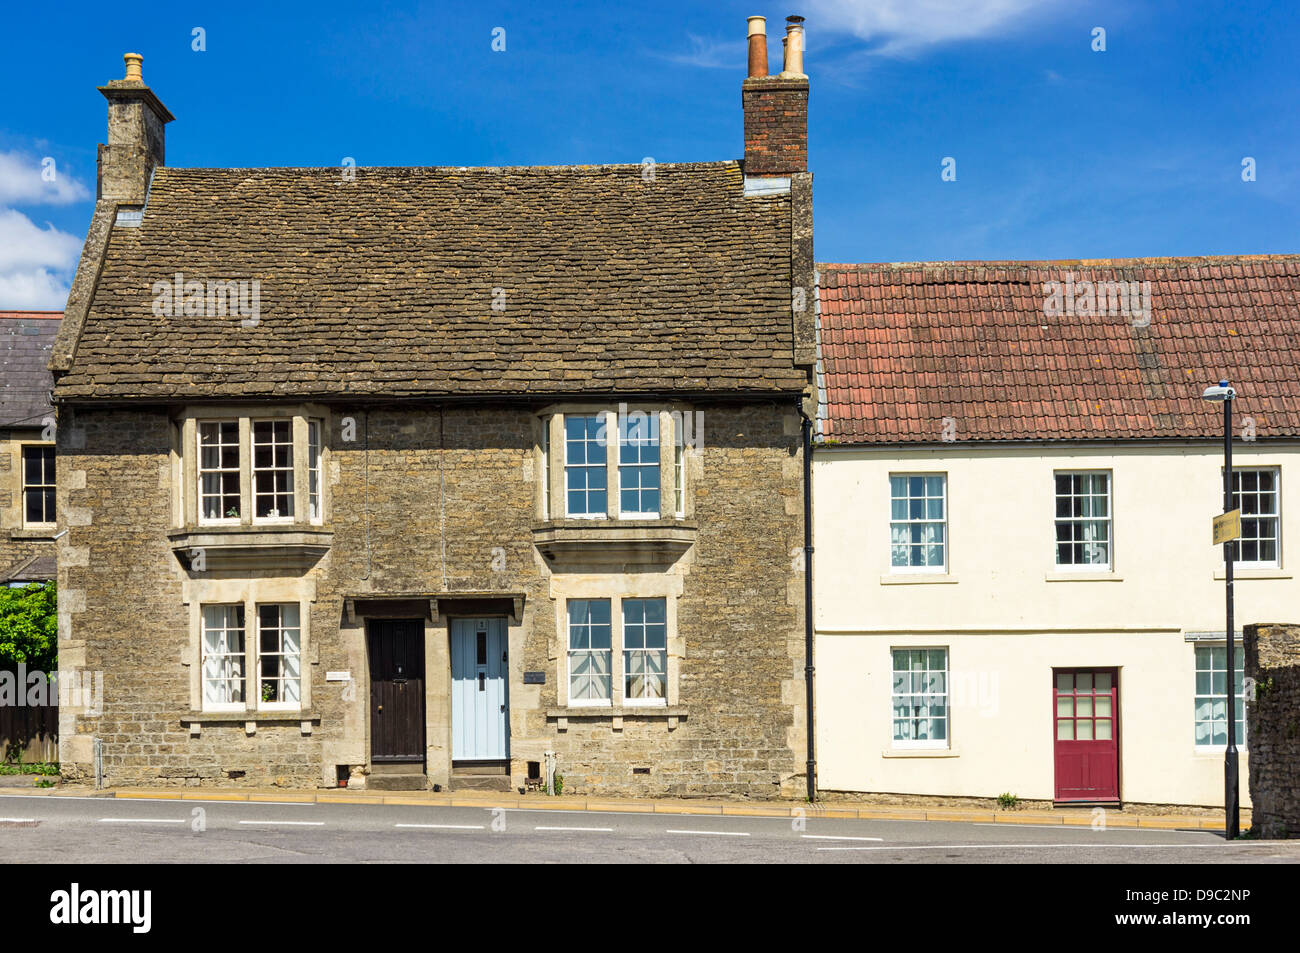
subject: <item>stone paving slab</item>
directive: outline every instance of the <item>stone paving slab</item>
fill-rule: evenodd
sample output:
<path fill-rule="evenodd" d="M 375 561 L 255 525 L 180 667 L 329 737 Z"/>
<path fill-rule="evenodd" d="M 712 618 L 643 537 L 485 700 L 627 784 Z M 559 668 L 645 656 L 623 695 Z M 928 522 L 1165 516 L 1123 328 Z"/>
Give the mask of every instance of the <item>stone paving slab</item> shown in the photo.
<path fill-rule="evenodd" d="M 327 790 L 317 791 L 280 791 L 273 789 L 228 790 L 199 788 L 128 788 L 97 790 L 69 785 L 46 789 L 0 789 L 0 795 L 89 796 L 129 799 L 176 799 L 202 801 L 232 801 L 468 807 L 573 811 L 585 811 L 787 818 L 801 816 L 809 817 L 1039 825 L 1090 826 L 1095 821 L 1091 810 L 1069 809 L 1012 811 L 972 809 L 890 807 L 838 801 L 830 803 L 723 801 L 719 800 L 590 798 L 571 796 L 517 795 L 492 792 L 415 792 L 400 794 L 383 791 Z M 1131 810 L 1106 810 L 1105 823 L 1108 828 L 1180 829 L 1223 831 L 1223 815 L 1142 814 Z M 1243 810 L 1241 827 L 1250 828 L 1251 813 Z"/>

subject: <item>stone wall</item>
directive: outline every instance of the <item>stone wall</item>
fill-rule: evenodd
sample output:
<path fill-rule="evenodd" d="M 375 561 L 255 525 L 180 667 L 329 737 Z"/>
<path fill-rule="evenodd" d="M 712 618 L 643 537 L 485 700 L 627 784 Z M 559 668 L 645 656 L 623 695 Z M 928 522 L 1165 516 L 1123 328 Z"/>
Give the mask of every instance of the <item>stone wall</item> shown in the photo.
<path fill-rule="evenodd" d="M 87 777 L 95 738 L 102 742 L 107 784 L 332 785 L 338 769 L 366 765 L 368 746 L 368 690 L 363 619 L 347 619 L 345 598 L 361 593 L 522 592 L 523 618 L 509 629 L 511 779 L 520 784 L 528 762 L 554 750 L 567 792 L 635 795 L 739 795 L 767 798 L 801 791 L 804 755 L 802 577 L 797 558 L 802 542 L 802 500 L 798 418 L 791 405 L 705 405 L 703 446 L 688 457 L 696 543 L 673 571 L 682 576 L 677 614 L 682 650 L 676 717 L 628 712 L 622 717 L 565 719 L 554 716 L 564 645 L 549 567 L 533 544 L 538 487 L 535 445 L 541 430 L 536 408 L 330 407 L 326 528 L 334 533 L 330 551 L 298 576 L 311 603 L 304 662 L 311 679 L 310 720 L 258 723 L 251 734 L 243 720 L 214 721 L 192 730 L 195 655 L 186 596 L 199 581 L 171 550 L 174 483 L 171 422 L 165 409 L 74 411 L 59 428 L 59 505 L 70 531 L 60 542 L 60 656 L 63 667 L 103 673 L 102 711 L 88 712 L 71 705 L 59 716 L 64 776 Z M 430 779 L 444 779 L 451 758 L 441 740 L 449 707 L 438 686 L 446 673 L 428 672 Z M 266 569 L 244 574 L 256 584 L 293 585 L 293 573 Z M 326 671 L 353 671 L 360 689 L 349 699 L 342 684 L 325 682 Z M 545 671 L 545 685 L 523 685 L 523 671 Z M 426 621 L 427 640 L 447 638 L 436 619 Z M 355 421 L 356 441 L 340 440 L 343 419 Z M 429 652 L 428 665 L 445 664 L 445 653 Z"/>
<path fill-rule="evenodd" d="M 1254 696 L 1247 706 L 1247 735 L 1249 747 L 1249 783 L 1252 806 L 1252 829 L 1267 837 L 1300 837 L 1300 625 L 1262 623 L 1244 626 L 1245 676 L 1254 682 Z"/>

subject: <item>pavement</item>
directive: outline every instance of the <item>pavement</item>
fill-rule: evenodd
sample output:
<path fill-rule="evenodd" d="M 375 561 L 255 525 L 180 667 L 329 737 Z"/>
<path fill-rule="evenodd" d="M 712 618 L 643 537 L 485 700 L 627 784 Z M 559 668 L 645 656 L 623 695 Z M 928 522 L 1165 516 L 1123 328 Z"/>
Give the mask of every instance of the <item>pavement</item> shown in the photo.
<path fill-rule="evenodd" d="M 1000 810 L 966 808 L 898 807 L 849 802 L 755 801 L 711 799 L 658 799 L 500 794 L 489 792 L 390 792 L 343 789 L 314 791 L 271 788 L 228 789 L 212 788 L 111 788 L 98 791 L 84 786 L 64 785 L 41 791 L 45 797 L 88 796 L 122 799 L 207 801 L 214 802 L 261 802 L 463 807 L 683 815 L 711 815 L 786 818 L 812 817 L 842 819 L 935 821 L 978 823 L 1075 826 L 1117 828 L 1204 830 L 1224 832 L 1223 812 L 1207 814 L 1158 814 L 1145 812 L 1140 808 L 1075 808 Z M 1242 831 L 1249 829 L 1251 814 L 1242 810 L 1240 824 Z M 0 789 L 0 797 L 18 792 Z"/>
<path fill-rule="evenodd" d="M 1221 834 L 1197 827 L 1069 825 L 1062 819 L 1037 818 L 1041 823 L 957 820 L 947 811 L 941 823 L 920 819 L 855 816 L 865 808 L 826 808 L 795 815 L 793 806 L 618 801 L 575 798 L 456 796 L 419 798 L 389 794 L 274 792 L 170 791 L 132 791 L 105 795 L 10 793 L 0 798 L 0 861 L 7 863 L 693 863 L 1170 863 L 1182 864 L 1300 863 L 1300 841 L 1224 841 Z"/>

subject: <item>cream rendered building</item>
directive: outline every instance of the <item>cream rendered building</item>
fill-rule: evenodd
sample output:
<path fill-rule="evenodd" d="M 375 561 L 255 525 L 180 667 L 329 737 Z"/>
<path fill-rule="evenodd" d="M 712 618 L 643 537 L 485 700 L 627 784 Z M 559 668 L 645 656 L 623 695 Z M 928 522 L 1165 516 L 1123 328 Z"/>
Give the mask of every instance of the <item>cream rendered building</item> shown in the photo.
<path fill-rule="evenodd" d="M 1222 509 L 1222 408 L 1199 400 L 1202 387 L 1226 375 L 1237 387 L 1234 457 L 1244 521 L 1236 584 L 1236 629 L 1251 622 L 1294 621 L 1300 612 L 1299 551 L 1286 545 L 1299 537 L 1296 345 L 1249 278 L 1280 266 L 1294 321 L 1297 260 L 1227 260 L 1217 276 L 1202 262 L 1129 262 L 1075 269 L 1085 280 L 1136 277 L 1154 286 L 1152 315 L 1045 315 L 1034 293 L 1067 265 L 978 266 L 888 266 L 823 266 L 820 305 L 824 400 L 813 466 L 817 761 L 821 790 L 990 798 L 1007 791 L 1025 800 L 1222 805 L 1226 724 L 1225 589 L 1222 547 L 1211 545 L 1211 517 Z M 1242 804 L 1247 804 L 1248 741 L 1240 732 Z M 1237 308 L 1193 308 L 1193 300 L 1226 303 L 1231 292 Z"/>

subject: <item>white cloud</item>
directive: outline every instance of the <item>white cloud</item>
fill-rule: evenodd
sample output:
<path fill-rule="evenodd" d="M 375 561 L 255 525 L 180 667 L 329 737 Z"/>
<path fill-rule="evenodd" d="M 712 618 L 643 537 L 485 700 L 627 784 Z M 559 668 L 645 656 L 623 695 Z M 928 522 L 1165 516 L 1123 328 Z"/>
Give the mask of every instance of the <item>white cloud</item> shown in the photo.
<path fill-rule="evenodd" d="M 62 169 L 54 157 L 35 156 L 14 151 L 0 152 L 0 204 L 66 204 L 89 199 L 93 197 L 85 185 Z"/>
<path fill-rule="evenodd" d="M 691 48 L 688 53 L 668 54 L 664 57 L 673 62 L 692 66 L 708 68 L 743 69 L 746 63 L 748 44 L 747 39 L 722 41 L 711 40 L 692 34 L 686 34 Z"/>
<path fill-rule="evenodd" d="M 0 209 L 0 309 L 62 309 L 65 305 L 72 273 L 81 252 L 82 242 L 75 236 L 58 230 L 51 225 L 41 228 L 19 211 L 12 209 Z"/>
<path fill-rule="evenodd" d="M 808 12 L 806 24 L 811 37 L 819 33 L 847 33 L 872 44 L 872 52 L 879 55 L 906 55 L 933 45 L 1010 33 L 1022 27 L 1035 15 L 1062 5 L 1062 0 L 805 0 Z"/>

